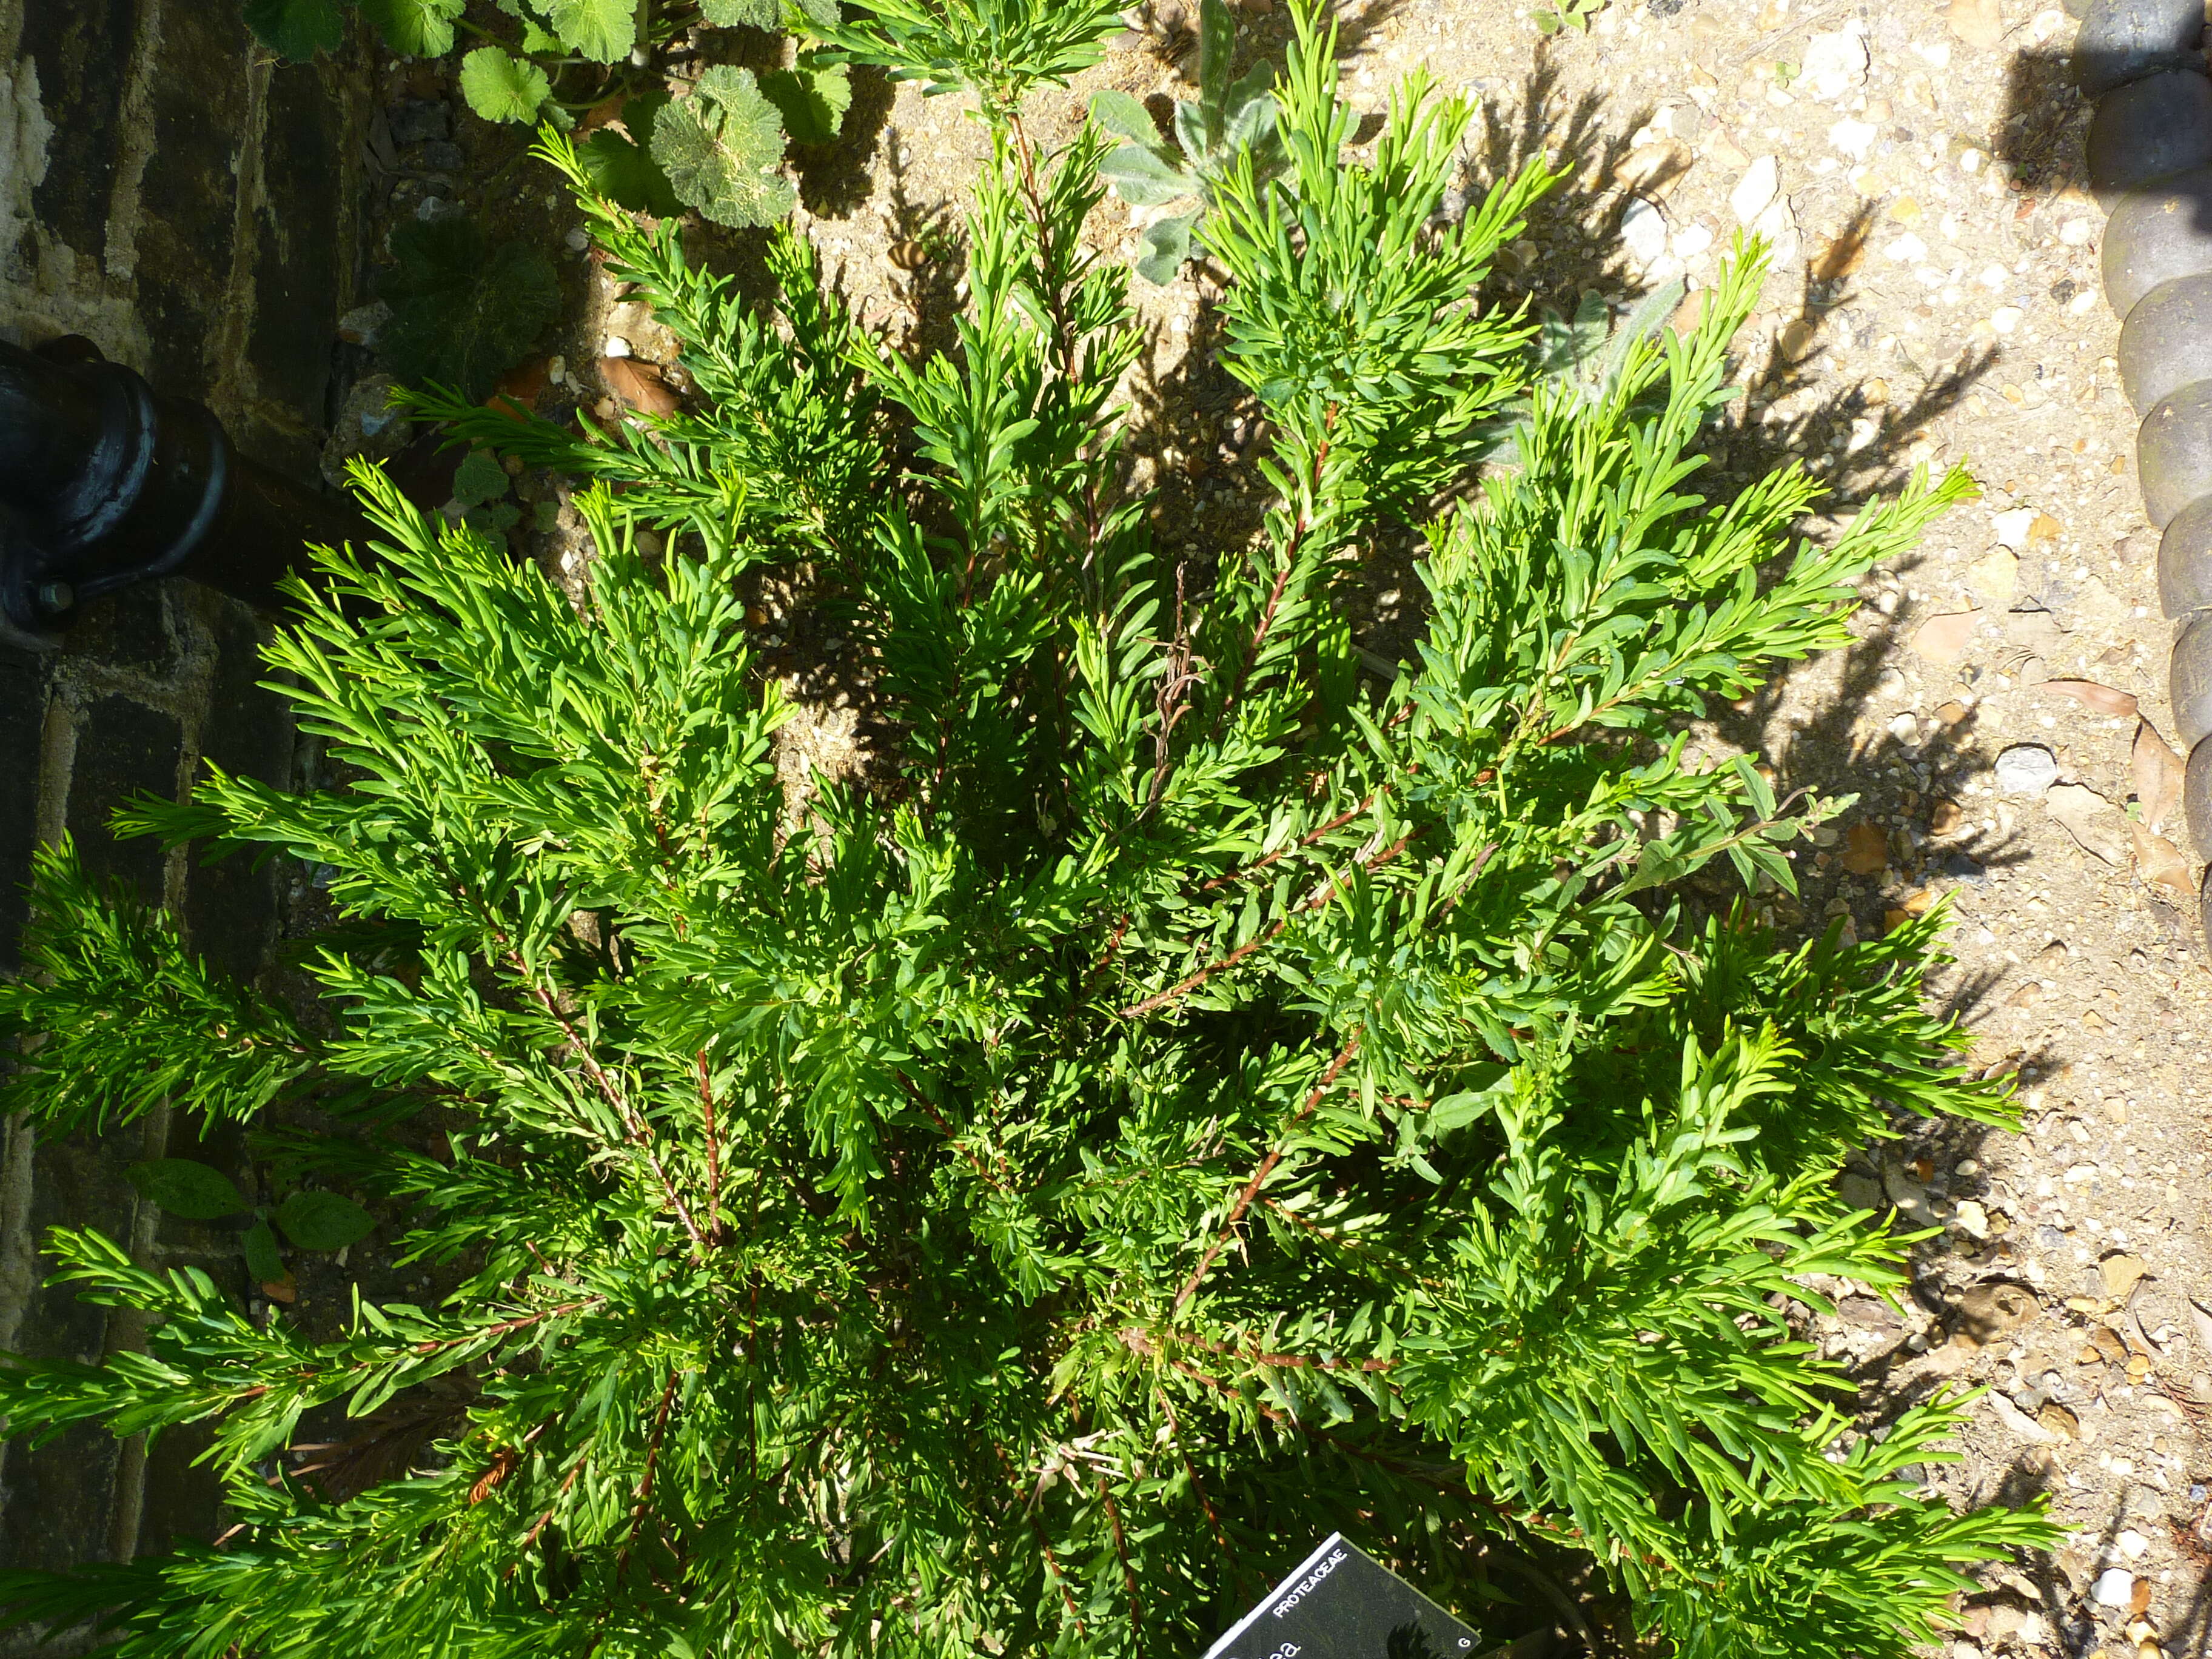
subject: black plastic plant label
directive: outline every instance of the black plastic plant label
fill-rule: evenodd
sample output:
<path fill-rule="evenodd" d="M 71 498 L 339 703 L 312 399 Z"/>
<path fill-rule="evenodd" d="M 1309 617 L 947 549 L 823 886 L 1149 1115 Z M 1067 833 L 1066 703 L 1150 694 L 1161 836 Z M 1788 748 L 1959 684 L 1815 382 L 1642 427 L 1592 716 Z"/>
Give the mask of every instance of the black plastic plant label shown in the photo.
<path fill-rule="evenodd" d="M 1476 1651 L 1476 1634 L 1414 1588 L 1334 1534 L 1209 1650 L 1204 1659 L 1467 1659 Z"/>

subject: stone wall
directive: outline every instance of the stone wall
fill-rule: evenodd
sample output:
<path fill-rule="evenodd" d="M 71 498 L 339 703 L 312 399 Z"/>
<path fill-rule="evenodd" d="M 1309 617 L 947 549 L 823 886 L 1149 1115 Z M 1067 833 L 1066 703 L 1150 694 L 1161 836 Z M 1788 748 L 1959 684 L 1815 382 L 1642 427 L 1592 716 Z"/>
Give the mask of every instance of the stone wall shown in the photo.
<path fill-rule="evenodd" d="M 336 319 L 358 299 L 368 54 L 356 49 L 337 63 L 288 66 L 252 48 L 235 0 L 0 0 L 0 335 L 25 345 L 79 332 L 167 392 L 203 400 L 222 419 L 244 453 L 312 481 L 332 399 Z M 70 833 L 93 867 L 177 913 L 202 951 L 249 977 L 264 969 L 278 926 L 277 873 L 237 858 L 213 866 L 106 834 L 108 814 L 136 793 L 177 796 L 206 760 L 276 782 L 289 779 L 293 742 L 282 703 L 258 689 L 258 621 L 249 611 L 205 589 L 173 582 L 128 590 L 90 606 L 61 651 L 38 658 L 0 649 L 0 972 L 16 970 L 24 878 L 33 845 Z M 137 1200 L 122 1171 L 137 1158 L 192 1152 L 187 1121 L 159 1113 L 112 1134 L 38 1144 L 20 1121 L 7 1124 L 0 1172 L 0 1349 L 90 1361 L 140 1339 L 131 1320 L 40 1287 L 39 1237 L 55 1223 L 97 1225 L 150 1261 L 198 1261 L 222 1278 L 239 1276 L 234 1237 L 165 1218 Z M 50 1566 L 160 1551 L 178 1536 L 210 1537 L 218 1522 L 213 1482 L 190 1466 L 201 1442 L 180 1434 L 147 1447 L 88 1429 L 40 1449 L 0 1446 L 0 1567 Z M 0 1655 L 30 1650 L 21 1637 L 0 1638 Z"/>

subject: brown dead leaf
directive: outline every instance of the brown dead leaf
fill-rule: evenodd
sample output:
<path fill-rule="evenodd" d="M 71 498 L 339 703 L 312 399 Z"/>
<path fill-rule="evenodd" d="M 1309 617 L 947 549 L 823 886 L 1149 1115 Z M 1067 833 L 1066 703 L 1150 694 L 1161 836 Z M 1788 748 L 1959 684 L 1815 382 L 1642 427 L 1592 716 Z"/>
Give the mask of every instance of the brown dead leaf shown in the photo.
<path fill-rule="evenodd" d="M 601 378 L 610 392 L 629 408 L 643 415 L 663 416 L 675 413 L 679 406 L 678 399 L 655 370 L 633 358 L 602 357 L 599 364 Z"/>
<path fill-rule="evenodd" d="M 2167 889 L 2179 899 L 2188 900 L 2196 896 L 2196 884 L 2191 880 L 2190 862 L 2172 842 L 2147 829 L 2142 823 L 2130 821 L 2130 827 L 2138 876 L 2148 884 L 2156 884 Z"/>
<path fill-rule="evenodd" d="M 271 1301 L 289 1304 L 295 1304 L 297 1297 L 296 1284 L 292 1275 L 288 1273 L 282 1280 L 261 1283 L 259 1288 L 264 1297 Z"/>
<path fill-rule="evenodd" d="M 1937 664 L 1947 665 L 1954 663 L 1961 656 L 1978 625 L 1979 611 L 1940 614 L 1922 625 L 1912 635 L 1911 647 L 1917 653 Z"/>
<path fill-rule="evenodd" d="M 1863 821 L 1852 825 L 1847 833 L 1844 849 L 1840 858 L 1844 867 L 1852 874 L 1874 875 L 1881 872 L 1887 864 L 1887 842 L 1883 831 L 1875 825 Z"/>
<path fill-rule="evenodd" d="M 2043 682 L 2038 690 L 2045 693 L 2067 696 L 2078 701 L 2094 713 L 2116 717 L 2135 715 L 2138 707 L 2136 696 L 2093 682 L 2077 679 L 2054 679 Z"/>
<path fill-rule="evenodd" d="M 526 419 L 550 386 L 550 359 L 539 355 L 508 370 L 495 381 L 493 396 L 486 401 L 485 406 L 505 417 L 520 422 Z"/>
<path fill-rule="evenodd" d="M 1994 49 L 2003 38 L 2003 21 L 1999 0 L 1951 0 L 1945 16 L 1951 32 L 1966 45 L 1982 50 Z"/>
<path fill-rule="evenodd" d="M 2130 780 L 2141 808 L 2142 824 L 2151 830 L 2156 831 L 2181 799 L 2185 763 L 2147 720 L 2138 724 L 2130 757 Z"/>

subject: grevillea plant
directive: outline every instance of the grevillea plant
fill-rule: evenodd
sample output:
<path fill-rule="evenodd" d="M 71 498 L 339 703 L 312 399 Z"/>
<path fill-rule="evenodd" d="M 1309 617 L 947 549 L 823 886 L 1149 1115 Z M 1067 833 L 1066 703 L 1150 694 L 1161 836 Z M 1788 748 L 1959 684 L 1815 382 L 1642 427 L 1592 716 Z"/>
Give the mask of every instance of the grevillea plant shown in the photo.
<path fill-rule="evenodd" d="M 1795 843 L 1837 803 L 1778 799 L 1750 760 L 1700 758 L 1688 723 L 1791 660 L 1843 643 L 1856 582 L 1970 489 L 1919 478 L 1823 546 L 1789 538 L 1817 489 L 1790 465 L 1721 501 L 1699 492 L 1699 449 L 1762 274 L 1741 248 L 1686 333 L 1637 331 L 1594 388 L 1532 379 L 1531 328 L 1480 298 L 1493 253 L 1554 178 L 1533 166 L 1454 224 L 1437 217 L 1473 112 L 1414 78 L 1365 152 L 1336 93 L 1333 34 L 1305 8 L 1274 96 L 1283 167 L 1222 166 L 1196 240 L 1226 279 L 1223 361 L 1267 415 L 1249 531 L 1177 562 L 1155 546 L 1129 479 L 1121 379 L 1140 349 L 1121 268 L 1090 246 L 1104 138 L 1040 146 L 1019 98 L 1089 49 L 1047 0 L 897 4 L 841 26 L 841 46 L 974 94 L 994 143 L 969 201 L 967 306 L 946 350 L 896 356 L 823 293 L 803 240 L 772 232 L 773 307 L 686 264 L 676 234 L 584 193 L 608 263 L 684 340 L 697 410 L 579 434 L 426 392 L 416 407 L 465 441 L 570 471 L 598 552 L 580 605 L 475 531 L 424 516 L 371 468 L 355 474 L 377 542 L 326 552 L 267 656 L 339 781 L 302 794 L 217 773 L 185 804 L 134 807 L 125 830 L 316 865 L 348 923 L 314 961 L 312 1009 L 219 981 L 159 919 L 118 911 L 57 852 L 44 869 L 33 972 L 0 997 L 24 1054 L 3 1103 L 62 1127 L 173 1105 L 257 1124 L 262 1151 L 387 1218 L 368 1245 L 444 1266 L 434 1306 L 368 1300 L 325 1332 L 198 1272 L 149 1269 L 94 1232 L 57 1230 L 46 1248 L 74 1295 L 151 1316 L 144 1352 L 0 1365 L 10 1432 L 207 1425 L 230 1530 L 167 1557 L 0 1580 L 16 1619 L 105 1624 L 126 1656 L 1128 1656 L 1197 1653 L 1322 1535 L 1338 1528 L 1501 1641 L 1552 1618 L 1527 1585 L 1567 1579 L 1680 1655 L 1904 1655 L 1936 1630 L 1968 1565 L 2044 1540 L 2033 1513 L 1954 1510 L 1916 1481 L 1956 1418 L 1936 1401 L 1868 1433 L 1849 1383 L 1803 1336 L 1817 1282 L 1898 1291 L 1905 1241 L 1835 1195 L 1843 1157 L 1908 1115 L 2010 1121 L 2002 1087 L 1965 1079 L 1957 1029 L 1920 1005 L 1938 922 L 1790 946 L 1669 896 L 1692 872 L 1790 885 Z M 792 706 L 751 654 L 740 585 L 763 568 L 805 566 L 851 644 L 875 746 L 862 774 L 786 793 L 774 761 Z M 1367 671 L 1337 597 L 1389 523 L 1419 528 L 1425 630 L 1392 678 Z M 428 1444 L 372 1480 L 343 1480 L 404 1420 Z M 1500 410 L 1527 399 L 1512 459 L 1481 469 Z M 585 189 L 574 150 L 549 131 L 542 156 Z M 302 1101 L 335 1130 L 283 1127 Z"/>

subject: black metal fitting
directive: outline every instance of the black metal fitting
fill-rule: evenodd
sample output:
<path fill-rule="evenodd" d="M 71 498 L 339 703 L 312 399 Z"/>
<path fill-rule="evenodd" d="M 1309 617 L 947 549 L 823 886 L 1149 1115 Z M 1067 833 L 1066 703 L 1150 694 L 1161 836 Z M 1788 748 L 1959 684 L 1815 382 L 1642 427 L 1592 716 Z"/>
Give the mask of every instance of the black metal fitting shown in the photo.
<path fill-rule="evenodd" d="M 349 505 L 301 488 L 238 454 L 218 420 L 199 404 L 158 396 L 136 372 L 106 361 L 91 341 L 69 335 L 31 351 L 0 341 L 0 638 L 29 648 L 52 648 L 86 602 L 118 588 L 157 577 L 182 574 L 265 607 L 277 603 L 276 580 L 300 563 L 305 545 L 362 539 L 368 527 Z"/>

